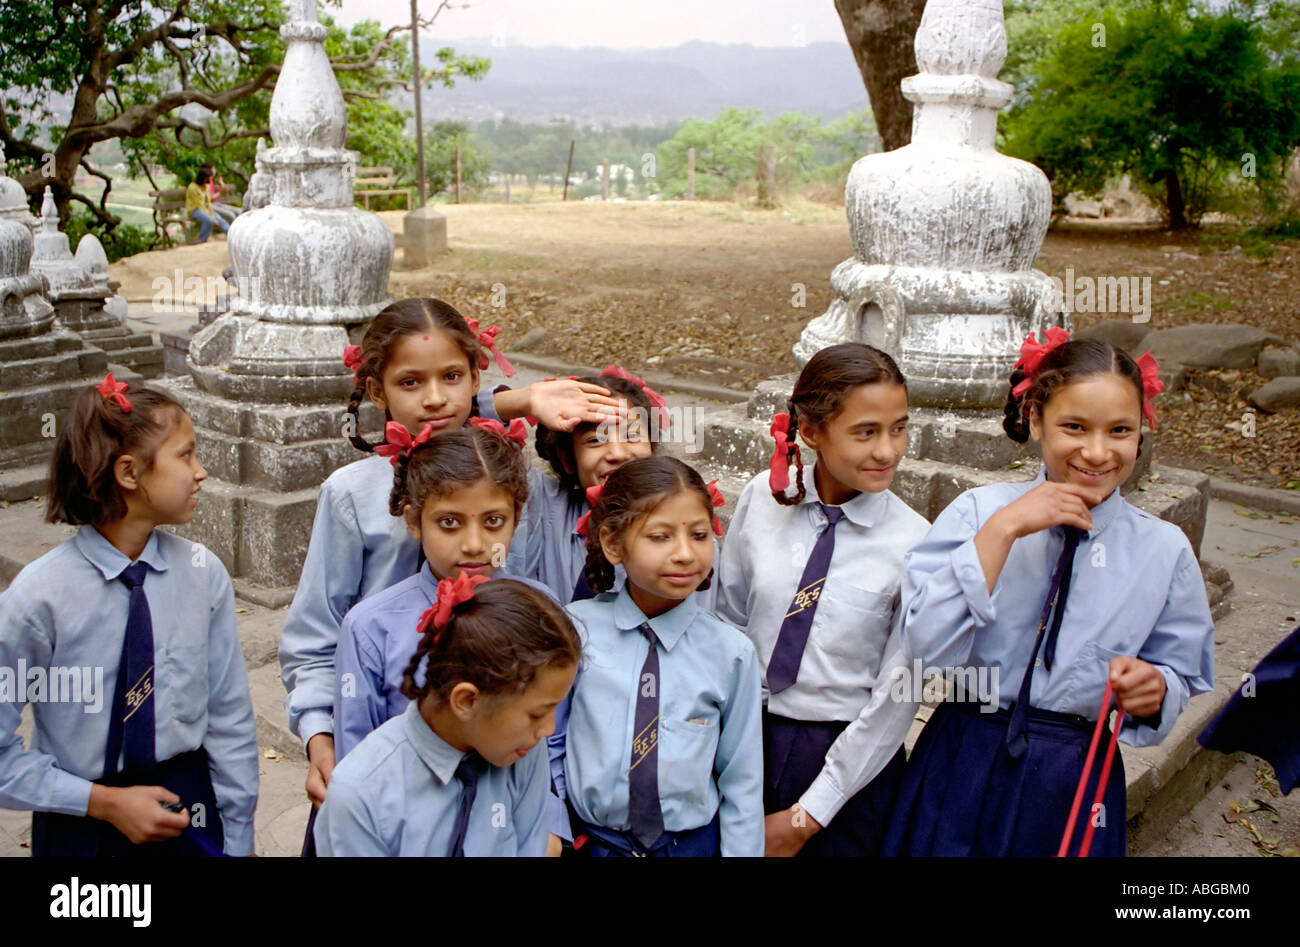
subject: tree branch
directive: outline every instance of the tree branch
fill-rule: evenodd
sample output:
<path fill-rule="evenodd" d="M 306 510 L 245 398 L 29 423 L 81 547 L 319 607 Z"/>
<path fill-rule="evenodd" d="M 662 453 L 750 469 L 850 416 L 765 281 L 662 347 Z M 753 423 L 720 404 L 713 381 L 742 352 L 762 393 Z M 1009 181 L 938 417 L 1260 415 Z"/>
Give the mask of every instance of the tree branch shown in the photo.
<path fill-rule="evenodd" d="M 262 128 L 250 130 L 238 130 L 227 133 L 222 137 L 214 141 L 210 136 L 208 128 L 178 115 L 159 119 L 154 127 L 161 129 L 177 128 L 176 136 L 179 142 L 181 130 L 192 130 L 201 136 L 205 148 L 209 150 L 217 150 L 230 141 L 245 138 L 253 138 L 269 136 L 270 132 L 268 128 Z"/>
<path fill-rule="evenodd" d="M 92 167 L 83 155 L 79 165 L 86 170 L 89 174 L 100 178 L 105 182 L 105 186 L 102 192 L 100 202 L 100 207 L 107 215 L 106 203 L 108 195 L 112 187 L 112 179 L 102 172 Z"/>

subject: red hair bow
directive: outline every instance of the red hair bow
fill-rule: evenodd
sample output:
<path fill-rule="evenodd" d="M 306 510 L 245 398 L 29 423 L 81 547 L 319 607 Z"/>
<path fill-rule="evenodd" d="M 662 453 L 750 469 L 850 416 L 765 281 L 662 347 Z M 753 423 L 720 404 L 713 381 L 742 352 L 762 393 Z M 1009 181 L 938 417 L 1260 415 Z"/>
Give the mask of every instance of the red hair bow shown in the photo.
<path fill-rule="evenodd" d="M 357 382 L 359 370 L 362 366 L 364 362 L 362 347 L 355 345 L 346 345 L 343 351 L 343 362 L 345 366 L 353 371 L 353 376 L 354 384 Z"/>
<path fill-rule="evenodd" d="M 769 485 L 774 492 L 783 493 L 789 488 L 789 453 L 792 445 L 788 438 L 790 418 L 784 411 L 775 415 L 768 433 L 775 439 L 775 447 L 770 462 Z M 802 464 L 796 448 L 796 463 Z"/>
<path fill-rule="evenodd" d="M 499 421 L 492 419 L 478 417 L 468 420 L 468 426 L 488 431 L 515 443 L 520 449 L 525 446 L 527 439 L 527 427 L 523 420 L 516 418 L 511 421 L 508 428 Z"/>
<path fill-rule="evenodd" d="M 1068 331 L 1059 327 L 1050 327 L 1044 331 L 1044 343 L 1036 342 L 1034 333 L 1031 333 L 1021 345 L 1021 356 L 1014 367 L 1023 369 L 1026 375 L 1012 390 L 1013 396 L 1020 397 L 1034 384 L 1032 376 L 1045 356 L 1050 352 L 1071 339 Z"/>
<path fill-rule="evenodd" d="M 590 509 L 580 517 L 575 526 L 575 531 L 582 536 L 589 536 L 589 522 L 591 513 L 603 495 L 604 487 L 603 483 L 586 488 L 586 498 Z"/>
<path fill-rule="evenodd" d="M 499 326 L 494 324 L 481 332 L 479 330 L 479 320 L 472 318 L 466 318 L 466 323 L 481 345 L 487 350 L 491 352 L 503 374 L 509 377 L 515 374 L 515 370 L 497 347 L 496 338 L 501 330 Z M 484 354 L 480 360 L 479 370 L 487 369 L 489 362 Z"/>
<path fill-rule="evenodd" d="M 438 584 L 436 602 L 422 613 L 417 626 L 417 632 L 422 636 L 426 634 L 430 625 L 437 629 L 433 644 L 435 645 L 455 606 L 472 598 L 474 587 L 489 580 L 486 576 L 468 574 L 461 571 L 454 579 L 443 579 Z"/>
<path fill-rule="evenodd" d="M 432 425 L 426 424 L 418 435 L 412 438 L 406 427 L 397 421 L 388 421 L 385 426 L 385 443 L 375 446 L 375 454 L 390 458 L 390 464 L 396 465 L 398 457 L 429 441 L 432 436 Z"/>
<path fill-rule="evenodd" d="M 633 375 L 617 364 L 612 364 L 600 371 L 599 376 L 616 377 L 630 382 L 640 387 L 652 405 L 657 409 L 661 427 L 667 427 L 671 421 L 667 411 L 667 403 L 663 396 L 647 385 L 645 381 L 637 376 Z"/>
<path fill-rule="evenodd" d="M 1154 430 L 1159 416 L 1151 401 L 1152 397 L 1164 390 L 1165 385 L 1158 377 L 1158 364 L 1149 350 L 1135 361 L 1141 373 L 1144 396 L 1142 411 L 1150 426 Z"/>
<path fill-rule="evenodd" d="M 96 388 L 105 398 L 113 400 L 124 413 L 130 413 L 132 405 L 123 393 L 129 385 L 124 382 L 119 382 L 115 380 L 112 372 L 108 372 L 102 382 Z"/>
<path fill-rule="evenodd" d="M 726 500 L 721 491 L 717 486 L 717 479 L 706 484 L 706 488 L 713 506 L 717 508 L 725 506 Z M 720 537 L 724 534 L 719 516 L 715 513 L 712 519 L 712 524 L 713 532 Z"/>

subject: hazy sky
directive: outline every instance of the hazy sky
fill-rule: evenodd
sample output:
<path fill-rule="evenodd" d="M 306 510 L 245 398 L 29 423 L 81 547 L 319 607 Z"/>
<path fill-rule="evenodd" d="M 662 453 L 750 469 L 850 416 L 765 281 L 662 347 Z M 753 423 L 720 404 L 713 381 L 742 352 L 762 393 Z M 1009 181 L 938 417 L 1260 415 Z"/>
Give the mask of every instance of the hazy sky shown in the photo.
<path fill-rule="evenodd" d="M 443 11 L 433 32 L 424 34 L 435 39 L 492 38 L 497 42 L 528 45 L 603 46 L 618 48 L 673 46 L 694 40 L 774 46 L 846 40 L 832 0 L 465 0 L 469 5 Z M 362 19 L 378 19 L 384 27 L 410 21 L 410 0 L 342 0 L 342 8 L 328 11 L 346 25 Z M 438 0 L 418 0 L 421 13 L 427 16 L 437 7 Z"/>

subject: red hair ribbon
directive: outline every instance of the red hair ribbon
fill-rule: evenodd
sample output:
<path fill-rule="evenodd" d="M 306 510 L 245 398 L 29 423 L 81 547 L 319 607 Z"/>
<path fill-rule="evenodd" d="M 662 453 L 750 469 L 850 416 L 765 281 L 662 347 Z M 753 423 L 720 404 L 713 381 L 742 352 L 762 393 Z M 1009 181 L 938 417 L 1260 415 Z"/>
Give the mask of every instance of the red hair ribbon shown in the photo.
<path fill-rule="evenodd" d="M 1113 689 L 1112 683 L 1108 679 L 1101 707 L 1076 791 L 1067 823 L 1056 857 L 1063 857 L 1067 855 L 1069 843 L 1072 837 L 1082 801 L 1091 772 L 1103 728 L 1110 711 Z M 1117 708 L 1117 716 L 1099 776 L 1092 811 L 1096 811 L 1103 798 L 1117 747 L 1117 742 L 1124 718 L 1123 710 Z M 1090 817 L 1081 842 L 1078 857 L 1088 857 L 1095 828 L 1094 821 Z"/>
<path fill-rule="evenodd" d="M 504 375 L 509 377 L 515 374 L 515 370 L 497 347 L 496 338 L 501 330 L 499 326 L 494 324 L 483 331 L 479 331 L 479 320 L 468 316 L 465 321 L 479 343 L 494 356 L 498 366 Z M 484 354 L 480 360 L 479 370 L 487 369 L 489 362 Z"/>
<path fill-rule="evenodd" d="M 726 500 L 721 491 L 717 486 L 717 479 L 706 484 L 706 488 L 713 506 L 713 507 L 718 508 L 725 506 Z M 715 513 L 712 519 L 712 524 L 713 532 L 720 537 L 724 534 L 719 516 Z"/>
<path fill-rule="evenodd" d="M 353 376 L 354 384 L 357 383 L 359 371 L 364 362 L 362 347 L 355 345 L 346 345 L 343 351 L 343 362 L 345 366 L 353 371 Z"/>
<path fill-rule="evenodd" d="M 124 382 L 119 382 L 115 380 L 112 372 L 108 372 L 102 382 L 95 388 L 107 399 L 113 400 L 124 413 L 130 413 L 132 405 L 123 393 L 129 385 Z"/>
<path fill-rule="evenodd" d="M 774 492 L 784 493 L 790 485 L 789 476 L 790 449 L 793 445 L 796 451 L 795 456 L 796 463 L 801 467 L 801 459 L 797 451 L 797 446 L 788 441 L 788 431 L 791 418 L 784 411 L 775 415 L 768 433 L 775 439 L 775 447 L 770 462 L 769 485 Z"/>
<path fill-rule="evenodd" d="M 667 411 L 667 404 L 666 399 L 649 386 L 643 379 L 628 372 L 618 364 L 611 364 L 600 371 L 598 377 L 603 376 L 616 377 L 630 382 L 640 387 L 650 402 L 657 410 L 661 428 L 669 426 L 670 422 L 670 417 Z"/>
<path fill-rule="evenodd" d="M 1142 411 L 1150 426 L 1154 430 L 1159 416 L 1151 401 L 1152 397 L 1164 390 L 1165 385 L 1158 377 L 1158 364 L 1149 350 L 1135 361 L 1141 373 L 1144 396 Z"/>
<path fill-rule="evenodd" d="M 416 437 L 412 438 L 406 427 L 397 421 L 388 421 L 385 426 L 385 443 L 380 444 L 375 447 L 375 454 L 390 458 L 390 464 L 395 466 L 400 455 L 407 453 L 430 440 L 432 436 L 432 425 L 427 423 Z"/>
<path fill-rule="evenodd" d="M 517 418 L 512 420 L 508 428 L 499 421 L 492 419 L 478 417 L 469 419 L 468 426 L 488 431 L 515 443 L 520 449 L 525 446 L 527 439 L 527 427 L 523 420 Z"/>
<path fill-rule="evenodd" d="M 575 526 L 575 530 L 579 535 L 589 536 L 589 522 L 591 513 L 603 495 L 604 483 L 591 486 L 586 489 L 586 498 L 589 505 L 588 511 L 581 516 Z"/>
<path fill-rule="evenodd" d="M 1040 344 L 1032 332 L 1021 345 L 1021 356 L 1014 367 L 1023 369 L 1026 375 L 1012 390 L 1013 396 L 1020 397 L 1034 384 L 1032 376 L 1045 356 L 1050 352 L 1071 339 L 1068 331 L 1059 327 L 1050 327 L 1044 331 L 1044 342 Z"/>
<path fill-rule="evenodd" d="M 454 579 L 442 579 L 438 584 L 436 602 L 422 613 L 417 626 L 417 632 L 422 636 L 426 634 L 430 625 L 437 629 L 437 633 L 432 644 L 436 645 L 438 638 L 450 617 L 454 607 L 472 598 L 474 587 L 489 580 L 486 576 L 468 574 L 461 571 Z"/>

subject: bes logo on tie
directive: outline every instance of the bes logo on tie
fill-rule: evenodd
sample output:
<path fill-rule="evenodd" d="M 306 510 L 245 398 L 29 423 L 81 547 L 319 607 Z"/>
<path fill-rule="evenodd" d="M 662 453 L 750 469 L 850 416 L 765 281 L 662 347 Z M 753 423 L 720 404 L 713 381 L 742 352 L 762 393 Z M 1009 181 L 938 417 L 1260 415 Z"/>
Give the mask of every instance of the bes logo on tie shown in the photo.
<path fill-rule="evenodd" d="M 139 680 L 126 692 L 125 699 L 126 712 L 123 720 L 128 720 L 145 702 L 153 694 L 153 686 L 152 679 L 153 667 L 151 666 Z"/>

